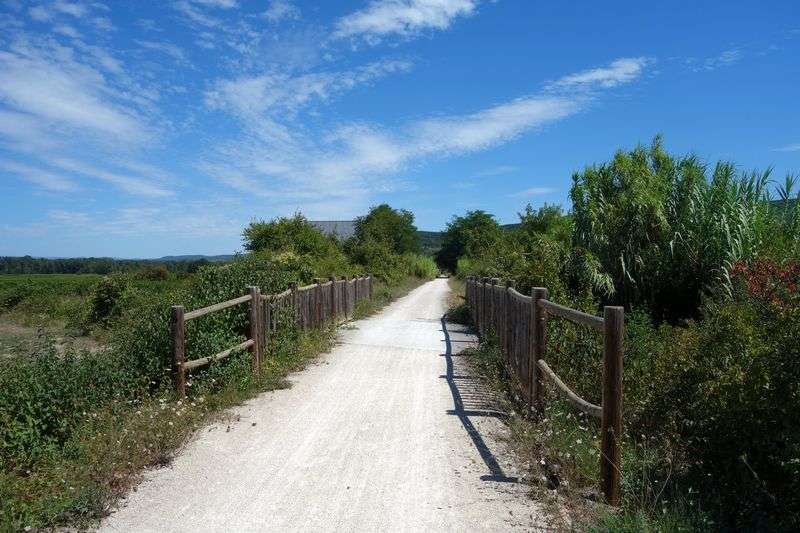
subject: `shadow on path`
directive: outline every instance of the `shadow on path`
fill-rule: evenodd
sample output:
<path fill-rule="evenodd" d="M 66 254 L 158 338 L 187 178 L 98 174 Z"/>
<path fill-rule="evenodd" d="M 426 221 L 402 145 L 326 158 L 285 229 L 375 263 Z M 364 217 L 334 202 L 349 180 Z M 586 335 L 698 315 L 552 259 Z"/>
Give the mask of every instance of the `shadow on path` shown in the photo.
<path fill-rule="evenodd" d="M 454 359 L 458 354 L 453 352 L 453 342 L 466 343 L 462 340 L 457 341 L 451 340 L 451 332 L 443 316 L 441 323 L 446 349 L 443 355 L 446 359 L 447 371 L 446 375 L 441 377 L 446 379 L 454 402 L 454 409 L 447 412 L 458 417 L 489 470 L 490 474 L 479 477 L 484 481 L 506 482 L 517 483 L 519 478 L 506 476 L 496 458 L 487 445 L 480 432 L 471 421 L 469 417 L 484 416 L 502 418 L 507 416 L 497 408 L 495 394 L 480 377 L 470 375 L 465 364 L 460 364 L 459 373 L 456 373 Z"/>

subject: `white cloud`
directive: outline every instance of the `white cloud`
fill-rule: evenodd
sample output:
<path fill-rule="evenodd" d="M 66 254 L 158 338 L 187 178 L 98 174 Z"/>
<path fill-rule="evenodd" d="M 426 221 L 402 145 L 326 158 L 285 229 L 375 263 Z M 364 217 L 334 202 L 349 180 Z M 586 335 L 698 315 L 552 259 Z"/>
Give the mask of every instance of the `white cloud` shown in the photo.
<path fill-rule="evenodd" d="M 295 19 L 299 18 L 300 14 L 300 10 L 289 0 L 271 0 L 266 10 L 262 15 L 270 22 L 275 23 L 282 20 Z"/>
<path fill-rule="evenodd" d="M 65 24 L 59 24 L 53 27 L 53 31 L 60 34 L 70 38 L 77 39 L 81 37 L 80 33 L 73 27 L 69 25 Z"/>
<path fill-rule="evenodd" d="M 390 178 L 396 172 L 429 159 L 456 156 L 486 150 L 579 113 L 591 103 L 593 96 L 584 92 L 557 95 L 547 92 L 501 103 L 471 113 L 434 117 L 412 121 L 394 130 L 367 123 L 342 124 L 326 135 L 310 135 L 286 120 L 286 115 L 315 99 L 324 99 L 330 86 L 300 81 L 297 88 L 288 79 L 273 83 L 267 91 L 262 80 L 247 83 L 235 84 L 236 91 L 226 91 L 224 86 L 206 96 L 209 104 L 228 111 L 243 121 L 246 133 L 241 137 L 219 145 L 200 167 L 202 171 L 237 190 L 278 202 L 316 198 L 335 203 L 350 197 L 362 198 L 365 205 L 373 191 L 400 186 Z M 637 69 L 636 74 L 608 74 L 580 82 L 582 87 L 607 87 L 631 81 L 643 72 Z M 273 84 L 281 89 L 276 93 L 271 90 Z M 617 61 L 604 71 L 613 71 Z M 313 87 L 315 90 L 302 90 L 298 87 Z M 612 76 L 618 80 L 612 84 L 608 81 Z"/>
<path fill-rule="evenodd" d="M 283 73 L 277 74 L 267 74 L 230 80 L 222 80 L 217 82 L 214 88 L 206 93 L 205 98 L 206 104 L 211 108 L 228 110 L 240 118 L 251 121 L 260 120 L 263 115 L 277 112 L 292 113 L 314 101 L 324 101 L 336 94 L 392 73 L 405 72 L 411 68 L 411 62 L 395 60 L 389 60 L 369 64 L 352 71 L 312 73 L 294 76 Z"/>
<path fill-rule="evenodd" d="M 171 43 L 142 40 L 136 40 L 135 42 L 140 46 L 146 49 L 166 54 L 179 62 L 186 62 L 186 57 L 184 51 L 179 47 Z"/>
<path fill-rule="evenodd" d="M 91 19 L 91 23 L 98 29 L 104 31 L 111 31 L 116 29 L 116 28 L 108 17 L 100 16 Z"/>
<path fill-rule="evenodd" d="M 510 197 L 517 198 L 525 198 L 537 196 L 541 196 L 549 194 L 556 192 L 556 188 L 546 187 L 532 187 L 509 195 Z"/>
<path fill-rule="evenodd" d="M 22 44 L 8 51 L 0 51 L 0 101 L 18 112 L 25 113 L 47 123 L 52 123 L 61 128 L 70 128 L 83 135 L 111 136 L 118 140 L 137 142 L 147 137 L 147 128 L 135 111 L 119 102 L 115 91 L 108 86 L 103 75 L 91 67 L 75 61 L 70 49 L 55 47 L 44 50 Z"/>
<path fill-rule="evenodd" d="M 46 160 L 49 165 L 72 173 L 79 174 L 112 184 L 124 192 L 134 195 L 152 197 L 166 197 L 174 194 L 171 190 L 138 176 L 130 174 L 122 174 L 99 168 L 84 162 L 62 157 L 53 157 Z"/>
<path fill-rule="evenodd" d="M 160 202 L 158 206 L 148 205 L 137 205 L 123 208 L 103 209 L 93 212 L 58 209 L 47 210 L 46 219 L 26 226 L 7 227 L 3 229 L 20 234 L 37 234 L 57 232 L 62 235 L 109 237 L 109 235 L 130 237 L 143 236 L 163 236 L 187 238 L 207 238 L 211 236 L 228 236 L 239 233 L 248 220 L 244 216 L 236 218 L 235 213 L 243 209 L 240 200 L 220 199 L 215 202 L 201 201 Z"/>
<path fill-rule="evenodd" d="M 798 144 L 792 144 L 772 149 L 772 151 L 783 152 L 793 152 L 800 151 L 800 143 L 796 143 Z"/>
<path fill-rule="evenodd" d="M 703 67 L 706 70 L 714 70 L 721 67 L 729 66 L 741 60 L 743 56 L 742 50 L 735 48 L 734 49 L 730 49 L 723 52 L 719 55 L 705 60 Z"/>
<path fill-rule="evenodd" d="M 47 22 L 53 18 L 53 14 L 41 5 L 30 7 L 28 11 L 30 17 L 34 20 L 41 22 Z"/>
<path fill-rule="evenodd" d="M 415 145 L 419 153 L 463 153 L 481 150 L 510 140 L 525 132 L 544 124 L 564 118 L 577 112 L 580 108 L 580 102 L 571 99 L 556 97 L 526 97 L 492 107 L 470 115 L 430 119 L 419 122 L 412 127 L 414 131 Z"/>
<path fill-rule="evenodd" d="M 51 172 L 12 161 L 0 161 L 0 170 L 4 171 L 17 176 L 29 182 L 48 190 L 56 192 L 68 192 L 78 190 L 77 184 L 69 179 Z"/>
<path fill-rule="evenodd" d="M 468 16 L 475 12 L 478 0 L 373 0 L 367 7 L 343 17 L 336 22 L 333 36 L 337 38 L 356 37 L 360 36 L 372 42 L 391 34 L 406 36 L 413 35 L 427 29 L 446 30 L 457 17 Z"/>
<path fill-rule="evenodd" d="M 70 2 L 63 0 L 56 0 L 52 5 L 53 9 L 61 13 L 69 15 L 78 18 L 82 18 L 87 14 L 87 10 L 86 6 L 77 2 Z"/>
<path fill-rule="evenodd" d="M 193 0 L 194 3 L 214 8 L 229 9 L 238 7 L 238 3 L 237 0 Z"/>
<path fill-rule="evenodd" d="M 481 177 L 492 177 L 500 175 L 512 173 L 517 171 L 518 167 L 510 165 L 500 165 L 474 174 L 474 177 L 478 178 Z"/>
<path fill-rule="evenodd" d="M 610 88 L 633 81 L 641 75 L 646 67 L 653 61 L 645 57 L 633 57 L 631 58 L 621 58 L 614 61 L 608 66 L 592 69 L 566 76 L 547 85 L 548 89 L 576 89 L 595 87 Z"/>

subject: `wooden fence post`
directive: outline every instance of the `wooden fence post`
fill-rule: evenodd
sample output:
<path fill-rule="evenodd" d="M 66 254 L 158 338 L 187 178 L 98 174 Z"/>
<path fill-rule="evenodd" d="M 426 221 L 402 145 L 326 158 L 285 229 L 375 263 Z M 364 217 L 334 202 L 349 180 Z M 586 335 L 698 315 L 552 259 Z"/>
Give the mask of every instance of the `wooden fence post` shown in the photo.
<path fill-rule="evenodd" d="M 317 285 L 313 290 L 314 298 L 314 303 L 313 320 L 312 327 L 319 327 L 321 324 L 321 299 L 322 295 L 321 284 L 321 278 L 313 278 L 313 282 Z"/>
<path fill-rule="evenodd" d="M 531 388 L 529 395 L 531 406 L 536 412 L 541 412 L 542 408 L 542 404 L 543 386 L 541 376 L 541 372 L 538 366 L 538 361 L 545 358 L 546 352 L 546 313 L 543 308 L 538 304 L 539 300 L 547 299 L 548 295 L 548 290 L 543 287 L 533 287 L 531 293 L 532 300 L 531 304 L 532 320 L 531 351 L 532 359 L 529 363 L 530 380 Z"/>
<path fill-rule="evenodd" d="M 290 282 L 291 300 L 293 323 L 293 325 L 297 325 L 299 316 L 298 287 L 297 282 Z"/>
<path fill-rule="evenodd" d="M 492 278 L 492 292 L 491 290 L 492 298 L 491 297 L 492 305 L 492 317 L 489 323 L 496 337 L 500 335 L 500 329 L 497 325 L 497 320 L 500 315 L 499 310 L 497 307 L 497 292 L 495 288 L 500 282 L 500 278 Z M 500 346 L 503 347 L 502 343 Z"/>
<path fill-rule="evenodd" d="M 254 341 L 251 350 L 251 363 L 253 374 L 260 374 L 261 358 L 261 349 L 260 320 L 260 313 L 259 311 L 261 299 L 260 290 L 258 286 L 249 286 L 248 288 L 251 299 L 249 303 L 249 338 Z"/>
<path fill-rule="evenodd" d="M 368 293 L 368 297 L 371 301 L 372 300 L 374 287 L 373 286 L 373 275 L 370 273 L 367 274 Z"/>
<path fill-rule="evenodd" d="M 178 398 L 185 398 L 186 384 L 185 371 L 183 367 L 185 360 L 185 331 L 184 310 L 184 306 L 171 306 L 171 324 L 173 356 L 173 379 Z"/>
<path fill-rule="evenodd" d="M 330 276 L 329 279 L 331 283 L 331 291 L 330 314 L 329 319 L 336 324 L 337 318 L 338 307 L 337 304 L 337 291 L 336 287 L 337 281 L 335 276 Z"/>
<path fill-rule="evenodd" d="M 624 320 L 624 307 L 606 306 L 604 310 L 604 359 L 601 430 L 602 435 L 600 465 L 602 491 L 608 504 L 617 507 L 620 502 L 620 487 L 622 412 L 622 387 Z"/>
<path fill-rule="evenodd" d="M 262 297 L 264 301 L 263 308 L 264 314 L 261 321 L 263 329 L 263 352 L 262 354 L 265 358 L 268 351 L 269 341 L 269 337 L 272 332 L 272 301 L 270 295 L 265 295 Z"/>
<path fill-rule="evenodd" d="M 514 287 L 514 280 L 509 278 L 506 282 L 506 288 L 504 296 L 503 311 L 503 343 L 507 356 L 507 361 L 511 362 L 513 353 L 512 347 L 511 329 L 514 319 L 512 315 L 510 290 Z"/>
<path fill-rule="evenodd" d="M 487 289 L 487 285 L 489 278 L 483 276 L 482 280 L 481 313 L 480 324 L 481 322 L 480 331 L 482 337 L 485 337 L 487 329 L 486 325 L 488 314 L 488 304 Z"/>
<path fill-rule="evenodd" d="M 349 308 L 349 284 L 350 284 L 348 275 L 343 277 L 344 282 L 342 290 L 343 290 L 343 306 L 342 304 L 344 317 L 345 322 L 350 317 Z"/>

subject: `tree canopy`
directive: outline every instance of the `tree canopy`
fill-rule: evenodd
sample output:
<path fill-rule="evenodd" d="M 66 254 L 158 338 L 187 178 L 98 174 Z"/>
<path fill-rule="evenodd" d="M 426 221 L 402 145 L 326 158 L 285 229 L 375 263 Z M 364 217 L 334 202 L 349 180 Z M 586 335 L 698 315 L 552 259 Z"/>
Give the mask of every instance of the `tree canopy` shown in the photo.
<path fill-rule="evenodd" d="M 492 215 L 480 210 L 468 211 L 464 216 L 454 216 L 448 224 L 442 240 L 442 247 L 437 256 L 437 262 L 444 268 L 454 271 L 459 257 L 476 255 L 499 241 L 503 230 Z"/>
<path fill-rule="evenodd" d="M 395 209 L 386 204 L 381 204 L 372 208 L 367 215 L 357 218 L 355 222 L 355 236 L 358 241 L 365 242 L 376 242 L 387 246 L 395 254 L 420 253 L 420 241 L 417 229 L 414 224 L 414 214 L 404 209 Z"/>

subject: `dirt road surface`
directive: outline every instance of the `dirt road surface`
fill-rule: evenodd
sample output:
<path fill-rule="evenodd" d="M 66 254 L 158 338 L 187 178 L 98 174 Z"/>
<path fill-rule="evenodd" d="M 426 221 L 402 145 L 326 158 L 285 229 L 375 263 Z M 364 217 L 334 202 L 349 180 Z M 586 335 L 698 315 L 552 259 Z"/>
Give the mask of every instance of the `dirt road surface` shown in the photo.
<path fill-rule="evenodd" d="M 500 439 L 505 430 L 490 392 L 468 370 L 458 352 L 475 339 L 460 327 L 442 322 L 449 287 L 446 279 L 438 279 L 421 286 L 376 315 L 342 328 L 338 345 L 318 363 L 291 377 L 292 388 L 263 394 L 233 411 L 241 419 L 226 432 L 226 423 L 202 429 L 169 467 L 154 470 L 101 526 L 101 531 L 495 531 L 548 529 L 546 516 L 526 495 L 527 487 L 519 482 Z"/>

